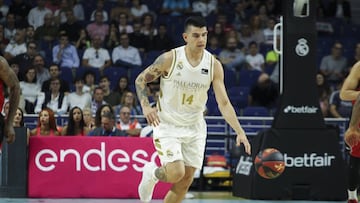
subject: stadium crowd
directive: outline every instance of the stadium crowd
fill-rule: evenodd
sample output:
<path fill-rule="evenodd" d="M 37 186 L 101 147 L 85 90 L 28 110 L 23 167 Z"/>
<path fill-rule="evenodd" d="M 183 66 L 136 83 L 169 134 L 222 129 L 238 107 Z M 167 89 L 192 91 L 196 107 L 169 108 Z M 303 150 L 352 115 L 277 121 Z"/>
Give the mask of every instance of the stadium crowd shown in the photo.
<path fill-rule="evenodd" d="M 216 56 L 224 66 L 225 83 L 229 91 L 229 95 L 239 115 L 247 106 L 262 106 L 270 112 L 275 108 L 279 97 L 278 83 L 279 65 L 279 56 L 273 49 L 274 28 L 281 14 L 281 0 L 115 0 L 79 0 L 38 0 L 34 1 L 14 0 L 8 2 L 0 0 L 0 54 L 7 59 L 11 67 L 18 75 L 22 92 L 18 119 L 30 114 L 38 114 L 38 127 L 29 131 L 28 135 L 99 135 L 140 136 L 142 127 L 137 119 L 132 119 L 133 115 L 142 115 L 141 109 L 136 99 L 134 80 L 139 72 L 154 61 L 160 54 L 182 44 L 183 19 L 190 15 L 203 15 L 208 21 L 208 43 L 207 50 Z M 351 66 L 360 59 L 360 45 L 354 35 L 349 41 L 342 37 L 342 33 L 354 31 L 357 27 L 351 20 L 350 2 L 346 0 L 323 0 L 318 2 L 317 14 L 318 42 L 318 73 L 315 77 L 319 91 L 319 101 L 325 117 L 348 117 L 351 111 L 351 104 L 340 100 L 338 91 Z M 148 85 L 149 96 L 154 104 L 160 91 L 158 81 Z M 60 127 L 53 124 L 56 115 L 68 116 L 68 125 Z M 218 115 L 213 106 L 213 95 L 209 94 L 208 115 Z M 6 102 L 1 113 L 6 117 Z M 341 34 L 337 28 L 344 28 Z"/>

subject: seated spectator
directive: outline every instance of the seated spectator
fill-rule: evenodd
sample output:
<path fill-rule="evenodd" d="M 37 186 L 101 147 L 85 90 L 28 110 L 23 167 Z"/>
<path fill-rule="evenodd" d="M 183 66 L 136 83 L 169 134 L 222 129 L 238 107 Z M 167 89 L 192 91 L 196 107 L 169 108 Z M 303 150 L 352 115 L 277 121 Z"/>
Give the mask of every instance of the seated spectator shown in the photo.
<path fill-rule="evenodd" d="M 46 107 L 51 109 L 55 114 L 59 115 L 66 114 L 68 105 L 67 106 L 68 101 L 67 96 L 65 93 L 60 91 L 61 86 L 60 79 L 58 78 L 52 78 L 50 84 L 50 90 L 46 92 L 45 93 L 45 97 L 44 101 L 42 105 L 42 109 Z M 41 109 L 36 109 L 35 112 L 36 113 L 40 112 Z"/>
<path fill-rule="evenodd" d="M 41 86 L 37 83 L 36 82 L 36 71 L 34 67 L 29 67 L 25 72 L 25 76 L 24 81 L 20 81 L 20 88 L 25 101 L 25 110 L 27 114 L 31 114 L 35 113 L 35 109 L 41 109 L 41 106 L 44 101 L 44 94 L 41 90 Z"/>
<path fill-rule="evenodd" d="M 141 33 L 142 33 L 146 36 L 148 36 L 151 41 L 152 39 L 152 38 L 158 34 L 158 31 L 155 26 L 155 22 L 154 17 L 152 13 L 147 13 L 142 16 L 142 26 Z"/>
<path fill-rule="evenodd" d="M 109 25 L 103 22 L 103 13 L 100 11 L 96 11 L 95 16 L 95 20 L 94 22 L 87 25 L 86 28 L 87 31 L 90 37 L 90 38 L 94 38 L 96 36 L 101 36 L 99 37 L 103 40 L 105 40 L 105 37 L 108 35 L 109 31 Z"/>
<path fill-rule="evenodd" d="M 217 57 L 218 57 L 220 53 L 222 50 L 222 48 L 220 46 L 219 41 L 217 37 L 213 35 L 209 36 L 208 44 L 206 49 L 211 53 Z"/>
<path fill-rule="evenodd" d="M 14 39 L 14 41 L 9 43 L 6 47 L 4 51 L 4 58 L 9 61 L 10 60 L 23 53 L 26 53 L 27 49 L 25 41 L 25 33 L 23 30 L 17 29 L 16 32 Z"/>
<path fill-rule="evenodd" d="M 98 127 L 88 133 L 88 136 L 127 136 L 126 131 L 121 130 L 117 128 L 116 129 L 115 116 L 110 112 L 106 112 L 102 115 L 101 116 L 101 127 Z"/>
<path fill-rule="evenodd" d="M 119 16 L 119 23 L 118 25 L 119 33 L 125 33 L 129 34 L 133 32 L 133 26 L 129 23 L 127 14 L 125 13 L 120 13 Z"/>
<path fill-rule="evenodd" d="M 84 94 L 85 92 L 90 94 L 92 95 L 96 87 L 98 87 L 98 86 L 95 82 L 96 75 L 92 70 L 88 70 L 86 71 L 85 71 L 83 76 L 84 84 L 83 90 Z"/>
<path fill-rule="evenodd" d="M 55 118 L 54 113 L 51 109 L 47 108 L 44 108 L 39 114 L 36 128 L 35 128 L 30 131 L 30 135 L 33 136 L 56 136 L 60 135 L 58 131 Z"/>
<path fill-rule="evenodd" d="M 123 93 L 130 91 L 131 91 L 129 85 L 129 80 L 127 76 L 120 76 L 118 81 L 115 87 L 114 86 L 113 92 L 115 92 L 119 94 L 120 98 L 122 97 Z"/>
<path fill-rule="evenodd" d="M 226 48 L 225 48 L 220 52 L 219 57 L 220 61 L 224 66 L 227 69 L 237 71 L 235 70 L 240 70 L 244 64 L 245 60 L 245 56 L 243 52 L 239 49 L 237 47 L 237 42 L 235 38 L 234 37 L 230 37 L 228 38 L 227 39 Z"/>
<path fill-rule="evenodd" d="M 105 48 L 109 49 L 107 50 L 112 50 L 120 44 L 119 38 L 118 36 L 120 35 L 117 27 L 113 22 L 110 26 L 109 35 L 106 36 L 105 41 Z"/>
<path fill-rule="evenodd" d="M 129 91 L 124 93 L 121 98 L 121 103 L 118 105 L 114 107 L 115 113 L 115 114 L 119 114 L 122 107 L 123 106 L 127 106 L 130 108 L 131 116 L 139 115 L 143 115 L 141 107 L 137 104 L 136 96 L 134 92 Z"/>
<path fill-rule="evenodd" d="M 24 114 L 22 109 L 18 107 L 16 111 L 15 118 L 14 116 L 13 126 L 16 127 L 25 127 L 24 122 Z M 26 127 L 27 143 L 28 145 L 29 141 L 30 133 L 30 129 Z"/>
<path fill-rule="evenodd" d="M 78 21 L 74 15 L 74 13 L 72 9 L 68 9 L 66 12 L 66 17 L 67 21 L 59 26 L 59 32 L 68 36 L 68 41 L 69 39 L 70 43 L 76 44 L 76 42 L 79 38 L 79 34 L 81 29 L 83 29 L 83 27 Z"/>
<path fill-rule="evenodd" d="M 264 70 L 264 64 L 265 62 L 264 57 L 260 52 L 259 54 L 258 44 L 254 41 L 250 43 L 248 49 L 249 54 L 246 55 L 246 61 L 249 66 L 251 70 L 257 70 L 263 72 Z"/>
<path fill-rule="evenodd" d="M 323 73 L 327 79 L 327 80 L 330 84 L 331 85 L 335 86 L 339 84 L 343 79 L 344 81 L 344 74 L 347 70 L 347 60 L 343 55 L 342 50 L 343 52 L 343 45 L 339 42 L 335 42 L 332 47 L 331 50 L 331 54 L 323 57 L 321 60 L 320 69 L 321 73 Z"/>
<path fill-rule="evenodd" d="M 82 78 L 77 78 L 74 80 L 75 88 L 75 92 L 70 93 L 67 97 L 68 97 L 67 102 L 68 100 L 68 105 L 70 109 L 76 106 L 81 107 L 79 108 L 83 109 L 86 107 L 90 108 L 91 104 L 91 95 L 88 93 L 84 93 L 83 90 L 84 82 Z"/>
<path fill-rule="evenodd" d="M 136 48 L 141 52 L 139 53 L 145 54 L 145 51 L 153 49 L 150 47 L 150 40 L 148 36 L 146 36 L 142 33 L 141 32 L 142 26 L 140 22 L 134 22 L 133 25 L 133 32 L 128 35 L 129 37 L 130 42 L 129 43 L 130 45 Z M 165 41 L 164 43 L 166 43 Z"/>
<path fill-rule="evenodd" d="M 96 12 L 102 12 L 103 16 L 103 22 L 107 22 L 109 18 L 108 13 L 104 8 L 105 0 L 97 0 L 96 9 L 92 12 L 90 17 L 90 21 L 95 21 L 95 16 Z"/>
<path fill-rule="evenodd" d="M 131 5 L 130 11 L 132 18 L 133 21 L 139 21 L 143 15 L 144 14 L 148 12 L 149 12 L 148 6 L 145 4 L 140 0 L 132 0 L 131 3 L 132 7 Z"/>
<path fill-rule="evenodd" d="M 10 60 L 17 63 L 19 67 L 20 77 L 22 79 L 23 79 L 25 70 L 29 67 L 33 65 L 33 61 L 35 56 L 38 54 L 37 49 L 37 45 L 35 41 L 33 41 L 27 43 L 26 52 L 18 55 L 12 60 Z"/>
<path fill-rule="evenodd" d="M 112 59 L 113 63 L 117 66 L 128 68 L 136 68 L 141 67 L 142 63 L 139 51 L 138 49 L 134 47 L 129 45 L 129 39 L 128 34 L 124 33 L 120 35 L 120 45 L 113 49 L 112 54 Z"/>
<path fill-rule="evenodd" d="M 103 90 L 104 94 L 104 100 L 109 104 L 112 106 L 118 105 L 120 103 L 121 97 L 119 93 L 117 92 L 112 91 L 110 88 L 110 81 L 108 77 L 104 75 L 105 76 L 101 76 L 99 84 L 99 88 L 100 86 Z"/>
<path fill-rule="evenodd" d="M 330 107 L 329 111 L 331 116 L 331 117 L 338 118 L 349 118 L 351 117 L 352 107 L 352 102 L 348 101 L 341 100 L 339 95 L 341 91 L 337 90 L 336 90 L 331 93 L 329 101 Z"/>
<path fill-rule="evenodd" d="M 167 32 L 167 28 L 166 24 L 160 24 L 158 27 L 158 34 L 151 39 L 149 50 L 165 51 L 169 51 L 170 49 L 174 48 L 174 43 L 172 39 L 168 34 Z"/>
<path fill-rule="evenodd" d="M 117 124 L 117 127 L 118 129 L 126 131 L 127 135 L 133 137 L 139 137 L 142 129 L 142 127 L 138 121 L 137 119 L 131 119 L 130 113 L 131 115 L 130 108 L 127 106 L 122 106 L 120 109 L 119 118 L 120 118 Z"/>
<path fill-rule="evenodd" d="M 59 91 L 66 94 L 70 92 L 70 88 L 68 82 L 60 78 L 61 72 L 59 66 L 56 64 L 51 64 L 49 68 L 50 79 L 47 80 L 43 82 L 42 88 L 41 91 L 44 92 L 50 91 L 50 84 L 52 79 L 57 78 L 59 79 L 60 83 L 60 89 Z"/>
<path fill-rule="evenodd" d="M 127 5 L 127 0 L 117 0 L 117 5 L 111 8 L 110 15 L 110 21 L 117 22 L 118 24 L 118 18 L 120 14 L 121 13 L 125 13 L 129 16 L 131 16 L 130 9 Z"/>
<path fill-rule="evenodd" d="M 96 87 L 93 92 L 93 96 L 91 104 L 91 111 L 93 115 L 96 114 L 98 108 L 105 104 L 107 104 L 105 100 L 104 102 L 104 96 L 103 89 L 100 87 Z"/>
<path fill-rule="evenodd" d="M 83 56 L 82 61 L 82 66 L 84 67 L 88 67 L 97 68 L 102 72 L 104 71 L 103 70 L 111 65 L 111 59 L 109 53 L 110 52 L 106 49 L 102 48 L 102 44 L 103 42 L 100 37 L 101 36 L 94 36 L 92 40 L 92 47 L 86 49 Z"/>
<path fill-rule="evenodd" d="M 83 112 L 83 116 L 85 125 L 89 130 L 93 130 L 95 127 L 95 120 L 90 108 L 85 108 L 81 111 Z"/>
<path fill-rule="evenodd" d="M 87 31 L 85 30 L 87 29 L 80 29 L 79 32 L 79 37 L 76 41 L 75 46 L 79 52 L 80 53 L 82 53 L 87 49 L 91 47 L 91 40 L 89 35 Z"/>
<path fill-rule="evenodd" d="M 83 113 L 81 109 L 79 107 L 75 106 L 69 112 L 69 117 L 67 125 L 65 125 L 62 129 L 61 134 L 67 136 L 84 136 L 88 134 L 90 130 L 85 124 Z"/>
<path fill-rule="evenodd" d="M 53 63 L 57 64 L 62 68 L 78 68 L 80 64 L 80 62 L 77 50 L 75 46 L 70 43 L 69 44 L 69 39 L 67 35 L 65 34 L 61 34 L 60 37 L 60 43 L 54 47 L 52 51 L 53 55 Z"/>
<path fill-rule="evenodd" d="M 107 104 L 105 104 L 101 106 L 97 109 L 95 116 L 95 127 L 100 127 L 101 125 L 101 116 L 106 112 L 111 112 L 115 116 L 114 111 L 111 105 Z"/>
<path fill-rule="evenodd" d="M 257 83 L 251 87 L 250 92 L 248 98 L 248 104 L 251 106 L 261 106 L 266 107 L 270 109 L 274 107 L 275 107 L 276 104 L 279 96 L 279 92 L 276 84 L 271 81 L 268 74 L 264 73 L 262 73 L 259 77 Z"/>
<path fill-rule="evenodd" d="M 36 73 L 37 83 L 42 87 L 43 82 L 49 79 L 50 79 L 51 76 L 49 72 L 48 68 L 45 67 L 45 63 L 44 58 L 40 55 L 38 54 L 34 56 L 33 64 L 32 64 L 35 69 L 36 69 Z"/>
<path fill-rule="evenodd" d="M 29 12 L 28 17 L 27 15 L 28 24 L 31 25 L 36 29 L 40 26 L 44 24 L 44 17 L 47 13 L 51 13 L 53 12 L 49 9 L 45 7 L 46 0 L 38 0 L 35 2 L 37 2 L 36 6 L 32 8 Z"/>
<path fill-rule="evenodd" d="M 84 9 L 81 3 L 76 0 L 68 0 L 69 8 L 71 8 L 72 9 L 77 20 L 82 21 L 86 20 L 85 19 Z"/>
<path fill-rule="evenodd" d="M 318 92 L 318 94 L 320 106 L 321 109 L 324 117 L 328 117 L 329 113 L 329 98 L 331 93 L 331 89 L 329 84 L 327 80 L 325 75 L 320 72 L 316 74 L 316 81 Z"/>

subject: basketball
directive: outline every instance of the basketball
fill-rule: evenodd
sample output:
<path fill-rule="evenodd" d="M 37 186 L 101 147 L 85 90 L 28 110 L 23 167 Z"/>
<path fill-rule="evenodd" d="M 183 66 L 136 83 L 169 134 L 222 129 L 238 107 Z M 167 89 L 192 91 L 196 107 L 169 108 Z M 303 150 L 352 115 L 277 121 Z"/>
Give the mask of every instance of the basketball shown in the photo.
<path fill-rule="evenodd" d="M 254 162 L 255 166 L 255 169 L 260 176 L 266 179 L 273 179 L 278 177 L 284 172 L 285 168 L 284 156 L 281 152 L 274 148 L 266 148 L 268 149 L 261 150 L 257 155 Z"/>

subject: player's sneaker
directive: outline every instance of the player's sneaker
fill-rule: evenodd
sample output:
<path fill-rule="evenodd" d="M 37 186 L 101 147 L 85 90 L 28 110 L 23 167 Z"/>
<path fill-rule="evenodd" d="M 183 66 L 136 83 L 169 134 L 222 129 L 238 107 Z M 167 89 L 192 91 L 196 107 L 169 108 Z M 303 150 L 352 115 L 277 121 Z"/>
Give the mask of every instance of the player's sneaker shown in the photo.
<path fill-rule="evenodd" d="M 358 203 L 358 200 L 354 199 L 350 199 L 349 198 L 348 203 Z"/>
<path fill-rule="evenodd" d="M 154 163 L 150 162 L 149 162 L 144 165 L 144 166 L 142 174 L 142 178 L 140 183 L 138 187 L 138 191 L 140 199 L 143 202 L 150 202 L 152 198 L 154 188 L 158 180 L 155 179 L 153 172 L 156 167 L 157 169 L 157 167 Z"/>

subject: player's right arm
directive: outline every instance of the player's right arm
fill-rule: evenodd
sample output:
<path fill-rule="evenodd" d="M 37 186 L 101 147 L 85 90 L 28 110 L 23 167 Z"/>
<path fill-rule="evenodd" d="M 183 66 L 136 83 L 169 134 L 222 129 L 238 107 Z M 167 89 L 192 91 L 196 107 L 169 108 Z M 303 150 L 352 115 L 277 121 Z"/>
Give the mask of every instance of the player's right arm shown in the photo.
<path fill-rule="evenodd" d="M 13 71 L 9 66 L 5 58 L 1 57 L 0 58 L 0 78 L 4 83 L 10 89 L 9 94 L 9 110 L 6 121 L 5 122 L 4 135 L 7 139 L 7 142 L 10 143 L 14 142 L 15 138 L 15 134 L 13 126 L 13 122 L 19 102 L 20 94 L 20 88 L 19 81 L 16 75 Z"/>
<path fill-rule="evenodd" d="M 138 98 L 139 101 L 143 110 L 143 113 L 147 120 L 150 125 L 158 126 L 159 120 L 156 109 L 151 107 L 150 104 L 147 93 L 147 84 L 155 80 L 161 76 L 165 76 L 168 74 L 168 70 L 170 69 L 173 58 L 172 52 L 170 51 L 162 54 L 149 66 L 143 71 L 139 74 L 135 81 L 135 85 Z"/>
<path fill-rule="evenodd" d="M 360 95 L 360 91 L 357 90 L 359 84 L 360 76 L 360 62 L 358 62 L 354 64 L 349 74 L 345 80 L 340 91 L 340 98 L 343 100 L 348 101 L 352 101 L 356 100 L 359 96 Z"/>

